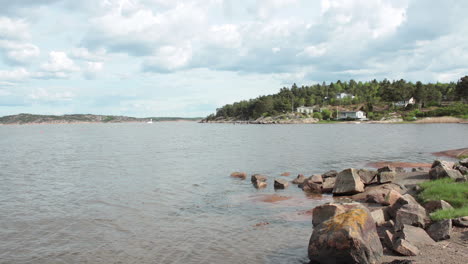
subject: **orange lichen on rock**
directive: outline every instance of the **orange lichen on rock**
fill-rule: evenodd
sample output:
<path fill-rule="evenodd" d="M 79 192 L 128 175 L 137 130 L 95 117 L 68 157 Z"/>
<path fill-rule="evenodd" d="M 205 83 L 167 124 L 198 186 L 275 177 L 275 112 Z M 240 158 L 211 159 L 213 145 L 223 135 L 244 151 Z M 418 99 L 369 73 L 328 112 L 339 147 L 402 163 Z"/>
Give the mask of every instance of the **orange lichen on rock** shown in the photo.
<path fill-rule="evenodd" d="M 368 214 L 365 210 L 357 208 L 358 209 L 352 209 L 344 213 L 338 215 L 324 222 L 324 226 L 325 225 L 328 231 L 336 231 L 345 228 L 349 228 L 350 231 L 357 232 L 361 229 L 360 227 L 364 226 L 368 218 Z"/>

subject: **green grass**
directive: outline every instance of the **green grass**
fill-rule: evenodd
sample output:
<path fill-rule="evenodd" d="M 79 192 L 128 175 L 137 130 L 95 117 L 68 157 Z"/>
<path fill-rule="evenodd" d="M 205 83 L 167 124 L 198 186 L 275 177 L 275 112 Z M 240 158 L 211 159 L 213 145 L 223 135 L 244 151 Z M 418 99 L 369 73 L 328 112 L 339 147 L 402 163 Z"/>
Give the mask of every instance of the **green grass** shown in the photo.
<path fill-rule="evenodd" d="M 464 206 L 466 207 L 450 209 L 443 210 L 439 210 L 431 214 L 430 213 L 430 218 L 435 221 L 437 221 L 447 219 L 451 219 L 466 216 L 468 216 L 468 206 Z"/>
<path fill-rule="evenodd" d="M 452 205 L 455 209 L 443 210 L 439 210 L 431 214 L 430 216 L 432 220 L 437 220 L 454 218 L 462 216 L 468 216 L 468 182 L 457 183 L 453 180 L 449 178 L 442 179 L 436 180 L 422 183 L 421 186 L 423 190 L 418 197 L 422 202 L 426 202 L 436 200 L 443 200 L 447 202 Z"/>

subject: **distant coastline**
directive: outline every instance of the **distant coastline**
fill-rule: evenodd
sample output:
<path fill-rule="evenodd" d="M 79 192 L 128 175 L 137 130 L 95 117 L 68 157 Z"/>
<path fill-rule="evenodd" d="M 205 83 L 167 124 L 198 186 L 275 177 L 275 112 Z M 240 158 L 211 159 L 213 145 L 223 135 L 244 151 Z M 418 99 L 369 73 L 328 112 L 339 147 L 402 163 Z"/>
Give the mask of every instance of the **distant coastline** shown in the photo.
<path fill-rule="evenodd" d="M 213 120 L 204 119 L 199 122 L 204 123 L 216 123 L 239 124 L 362 124 L 423 124 L 446 123 L 455 123 L 468 124 L 468 119 L 453 117 L 449 116 L 435 117 L 428 117 L 417 119 L 413 121 L 405 121 L 400 118 L 389 119 L 385 120 L 353 121 L 323 121 L 313 118 L 306 118 L 292 114 L 286 116 L 266 117 L 267 118 L 262 117 L 254 120 L 246 120 L 226 119 L 222 118 Z"/>
<path fill-rule="evenodd" d="M 145 123 L 151 120 L 153 122 L 198 122 L 203 118 L 196 117 L 192 118 L 178 117 L 150 117 L 140 118 L 124 116 L 104 115 L 82 114 L 60 115 L 46 115 L 24 114 L 20 114 L 16 115 L 12 115 L 0 117 L 0 125 L 31 125 L 44 124 L 42 125 L 51 124 L 77 124 L 100 123 L 100 124 L 107 123 Z"/>

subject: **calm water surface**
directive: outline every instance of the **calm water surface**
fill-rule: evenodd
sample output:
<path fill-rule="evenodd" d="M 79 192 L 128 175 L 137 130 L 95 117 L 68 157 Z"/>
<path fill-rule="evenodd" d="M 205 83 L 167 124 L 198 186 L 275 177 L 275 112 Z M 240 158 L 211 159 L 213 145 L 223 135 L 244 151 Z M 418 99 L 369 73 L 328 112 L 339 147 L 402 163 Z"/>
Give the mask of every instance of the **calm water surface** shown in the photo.
<path fill-rule="evenodd" d="M 397 161 L 432 162 L 431 152 L 468 146 L 468 125 L 457 124 L 397 125 L 358 124 L 330 125 L 252 125 L 200 124 L 188 123 L 39 125 L 17 126 L 0 126 L 0 263 L 307 263 L 307 246 L 311 231 L 310 219 L 301 212 L 332 199 L 328 196 L 307 198 L 295 185 L 283 191 L 273 191 L 271 181 L 283 172 L 311 174 L 349 167 L 364 167 L 367 162 L 384 160 Z M 251 173 L 262 173 L 271 176 L 267 190 L 255 190 L 249 180 L 243 181 L 230 178 L 229 173 L 239 170 Z M 275 194 L 294 197 L 284 202 L 268 203 L 259 201 L 262 195 Z M 262 221 L 270 224 L 256 227 Z"/>

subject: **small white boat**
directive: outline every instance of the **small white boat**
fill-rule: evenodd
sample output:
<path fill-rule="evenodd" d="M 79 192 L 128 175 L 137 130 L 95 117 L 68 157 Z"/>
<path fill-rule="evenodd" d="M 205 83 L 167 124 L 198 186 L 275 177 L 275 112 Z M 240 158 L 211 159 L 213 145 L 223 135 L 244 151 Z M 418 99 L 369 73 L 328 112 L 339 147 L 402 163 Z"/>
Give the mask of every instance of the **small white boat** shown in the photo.
<path fill-rule="evenodd" d="M 153 122 L 151 118 L 150 121 L 147 121 L 148 124 L 152 124 Z"/>

